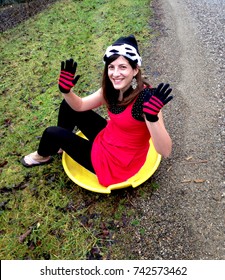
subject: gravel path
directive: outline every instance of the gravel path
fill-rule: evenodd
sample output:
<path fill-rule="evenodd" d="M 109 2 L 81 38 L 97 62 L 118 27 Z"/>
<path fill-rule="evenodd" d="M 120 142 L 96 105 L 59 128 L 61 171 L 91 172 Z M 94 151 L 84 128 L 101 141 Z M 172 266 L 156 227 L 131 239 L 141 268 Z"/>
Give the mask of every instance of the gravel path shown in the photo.
<path fill-rule="evenodd" d="M 168 159 L 163 161 L 154 178 L 161 187 L 148 199 L 137 199 L 136 206 L 142 215 L 141 225 L 145 230 L 145 234 L 137 237 L 137 250 L 141 259 L 225 259 L 224 211 L 225 194 L 223 168 L 224 146 L 224 126 L 222 117 L 224 113 L 224 64 L 224 47 L 225 34 L 224 29 L 225 1 L 207 0 L 187 0 L 183 1 L 175 0 L 154 0 L 152 6 L 155 12 L 155 18 L 150 24 L 156 30 L 160 31 L 160 35 L 144 54 L 143 60 L 151 62 L 145 66 L 146 74 L 151 77 L 153 86 L 162 81 L 170 82 L 174 90 L 174 100 L 166 106 L 164 112 L 166 125 L 173 139 L 173 155 Z"/>

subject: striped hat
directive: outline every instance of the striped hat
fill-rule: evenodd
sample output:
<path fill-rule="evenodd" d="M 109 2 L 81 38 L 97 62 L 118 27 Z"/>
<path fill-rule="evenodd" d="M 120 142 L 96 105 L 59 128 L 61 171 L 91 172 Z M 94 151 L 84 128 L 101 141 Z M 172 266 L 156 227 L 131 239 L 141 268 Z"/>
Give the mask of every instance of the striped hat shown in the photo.
<path fill-rule="evenodd" d="M 104 62 L 106 62 L 108 58 L 115 54 L 124 56 L 135 62 L 138 66 L 142 66 L 141 65 L 142 60 L 138 50 L 138 47 L 137 42 L 134 36 L 135 35 L 131 35 L 127 37 L 121 37 L 112 44 L 112 45 L 107 48 L 105 54 L 103 58 Z"/>

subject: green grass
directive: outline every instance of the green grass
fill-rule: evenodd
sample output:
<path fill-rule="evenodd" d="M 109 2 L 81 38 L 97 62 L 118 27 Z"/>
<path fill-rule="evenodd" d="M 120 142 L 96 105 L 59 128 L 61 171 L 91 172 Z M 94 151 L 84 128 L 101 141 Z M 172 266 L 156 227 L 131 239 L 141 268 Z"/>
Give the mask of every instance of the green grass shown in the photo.
<path fill-rule="evenodd" d="M 0 123 L 1 129 L 0 188 L 0 255 L 1 259 L 51 259 L 124 258 L 123 240 L 115 241 L 121 234 L 128 244 L 132 237 L 131 229 L 138 226 L 139 217 L 129 200 L 137 196 L 143 196 L 145 192 L 149 192 L 149 184 L 141 190 L 126 190 L 107 196 L 88 192 L 76 186 L 65 174 L 62 166 L 60 157 L 56 157 L 53 164 L 32 169 L 26 169 L 19 163 L 19 159 L 25 154 L 36 149 L 44 127 L 56 124 L 58 108 L 62 98 L 58 90 L 57 83 L 61 60 L 73 57 L 78 63 L 78 72 L 81 76 L 75 90 L 81 97 L 99 88 L 103 68 L 102 57 L 107 46 L 119 37 L 133 34 L 137 37 L 141 51 L 149 41 L 151 34 L 148 23 L 151 12 L 149 8 L 149 0 L 115 0 L 110 1 L 98 0 L 85 0 L 81 1 L 63 0 L 57 2 L 46 10 L 16 27 L 1 34 L 0 65 L 1 81 Z M 19 238 L 23 233 L 28 233 L 23 242 L 19 242 Z M 136 258 L 131 252 L 128 258 Z"/>

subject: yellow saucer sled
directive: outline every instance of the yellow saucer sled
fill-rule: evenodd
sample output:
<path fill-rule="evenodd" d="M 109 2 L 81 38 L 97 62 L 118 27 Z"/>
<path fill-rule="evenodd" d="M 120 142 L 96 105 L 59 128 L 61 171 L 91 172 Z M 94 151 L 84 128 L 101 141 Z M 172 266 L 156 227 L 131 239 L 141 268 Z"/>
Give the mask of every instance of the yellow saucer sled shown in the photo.
<path fill-rule="evenodd" d="M 150 178 L 159 166 L 161 160 L 161 156 L 156 151 L 150 138 L 150 146 L 146 160 L 145 164 L 142 167 L 136 174 L 125 181 L 120 183 L 110 185 L 107 187 L 105 187 L 100 184 L 99 183 L 96 175 L 85 168 L 75 161 L 68 155 L 63 151 L 62 162 L 65 171 L 69 178 L 78 185 L 90 191 L 101 193 L 109 194 L 113 190 L 120 189 L 132 186 L 134 188 L 140 185 Z M 86 138 L 80 131 L 76 133 L 80 136 Z"/>

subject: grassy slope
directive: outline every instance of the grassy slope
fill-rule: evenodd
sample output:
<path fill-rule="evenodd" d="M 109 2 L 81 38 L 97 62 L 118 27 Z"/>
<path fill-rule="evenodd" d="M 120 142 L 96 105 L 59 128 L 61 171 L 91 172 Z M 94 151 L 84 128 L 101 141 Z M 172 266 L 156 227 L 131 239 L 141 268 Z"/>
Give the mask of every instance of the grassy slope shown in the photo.
<path fill-rule="evenodd" d="M 58 107 L 62 98 L 57 87 L 57 80 L 61 60 L 73 57 L 78 61 L 78 71 L 81 77 L 76 88 L 77 93 L 83 96 L 95 90 L 99 87 L 103 67 L 102 58 L 105 48 L 120 36 L 124 35 L 135 34 L 139 41 L 141 50 L 151 35 L 148 28 L 149 8 L 149 0 L 121 0 L 117 1 L 91 0 L 76 1 L 62 0 L 53 5 L 48 9 L 17 27 L 1 34 L 1 48 L 0 52 L 1 68 L 1 98 L 0 109 L 1 141 L 0 176 L 1 193 L 0 208 L 1 212 L 0 239 L 0 259 L 84 259 L 88 256 L 95 258 L 121 258 L 125 257 L 124 248 L 112 245 L 123 230 L 129 244 L 130 227 L 137 225 L 137 215 L 129 202 L 129 196 L 144 195 L 145 189 L 132 191 L 127 190 L 108 196 L 103 196 L 88 192 L 75 186 L 66 176 L 61 165 L 61 159 L 56 157 L 52 165 L 27 170 L 18 162 L 22 155 L 36 149 L 41 134 L 44 128 L 56 123 Z M 17 239 L 24 233 L 29 233 L 21 244 Z M 128 257 L 133 258 L 132 252 Z"/>

